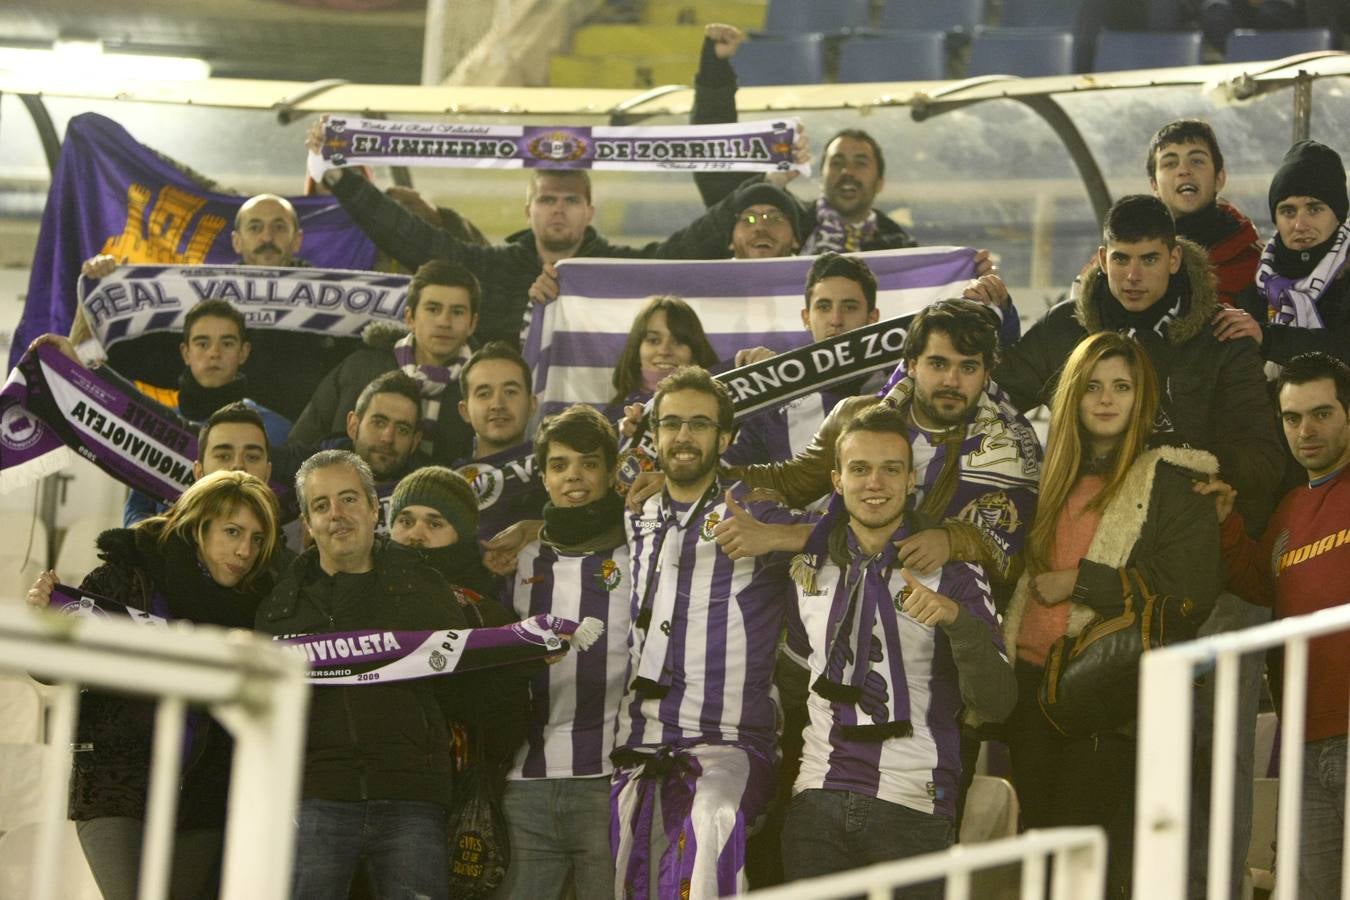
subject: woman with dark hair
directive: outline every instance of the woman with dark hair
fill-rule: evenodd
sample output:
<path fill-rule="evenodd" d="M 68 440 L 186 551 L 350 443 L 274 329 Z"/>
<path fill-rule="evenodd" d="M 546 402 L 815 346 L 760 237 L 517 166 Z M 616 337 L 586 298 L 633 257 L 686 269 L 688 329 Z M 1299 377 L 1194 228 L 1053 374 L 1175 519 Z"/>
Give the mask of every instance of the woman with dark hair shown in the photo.
<path fill-rule="evenodd" d="M 260 479 L 238 470 L 210 473 L 189 487 L 164 515 L 144 520 L 132 528 L 104 531 L 97 543 L 103 563 L 82 580 L 80 590 L 173 621 L 252 629 L 257 606 L 270 589 L 269 561 L 278 546 L 278 510 L 275 496 Z M 82 697 L 68 811 L 100 891 L 109 900 L 136 897 L 147 799 L 155 706 L 150 700 L 87 691 Z M 225 731 L 209 715 L 189 711 L 183 750 L 170 893 L 175 898 L 214 897 L 222 845 L 232 743 Z"/>
<path fill-rule="evenodd" d="M 615 390 L 608 416 L 612 422 L 623 416 L 624 407 L 634 403 L 645 403 L 654 394 L 657 383 L 680 366 L 695 364 L 710 370 L 718 364 L 718 357 L 708 340 L 697 314 L 690 305 L 678 297 L 667 295 L 657 295 L 650 298 L 635 318 L 612 379 Z"/>
<path fill-rule="evenodd" d="M 1020 700 L 1005 729 L 1025 828 L 1092 824 L 1104 827 L 1109 837 L 1109 896 L 1128 896 L 1132 854 L 1137 660 L 1126 659 L 1122 669 L 1089 654 L 1070 660 L 1068 646 L 1110 633 L 1113 625 L 1141 630 L 1147 641 L 1152 616 L 1165 616 L 1168 642 L 1192 637 L 1212 608 L 1222 583 L 1218 534 L 1207 498 L 1192 492 L 1191 483 L 1216 474 L 1217 461 L 1204 451 L 1168 447 L 1148 448 L 1158 404 L 1158 380 L 1143 348 L 1131 337 L 1105 330 L 1083 340 L 1070 355 L 1055 392 L 1038 504 L 1025 549 L 1026 570 L 1018 582 L 1003 625 L 1009 655 L 1015 662 Z M 1071 700 L 1094 711 L 1091 721 L 1070 708 Z M 1084 677 L 1092 683 L 1091 700 L 1082 705 Z M 1112 625 L 1094 632 L 1094 626 L 1110 620 Z M 1164 600 L 1148 608 L 1149 597 Z"/>

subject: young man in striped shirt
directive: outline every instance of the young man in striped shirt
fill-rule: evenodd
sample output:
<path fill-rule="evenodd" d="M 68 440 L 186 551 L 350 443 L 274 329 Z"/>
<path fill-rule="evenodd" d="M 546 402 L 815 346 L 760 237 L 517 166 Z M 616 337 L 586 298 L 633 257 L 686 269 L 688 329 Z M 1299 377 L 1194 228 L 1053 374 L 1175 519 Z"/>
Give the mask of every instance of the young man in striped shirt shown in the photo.
<path fill-rule="evenodd" d="M 1016 703 L 1016 682 L 1004 649 L 987 578 L 978 564 L 956 561 L 921 575 L 903 566 L 896 546 L 911 529 L 904 513 L 915 484 L 907 420 L 899 409 L 878 404 L 846 423 L 836 445 L 832 479 L 847 515 L 826 517 L 817 527 L 829 530 L 826 553 L 801 556 L 793 566 L 801 628 L 789 628 L 789 638 L 807 641 L 793 650 L 809 660 L 811 683 L 803 756 L 782 835 L 783 870 L 791 881 L 944 849 L 951 844 L 961 763 L 958 718 L 963 708 L 984 721 L 1002 721 Z M 941 898 L 941 885 L 919 887 L 905 896 Z"/>
<path fill-rule="evenodd" d="M 548 493 L 543 530 L 519 552 L 517 570 L 509 577 L 506 600 L 523 619 L 543 612 L 576 620 L 593 616 L 605 622 L 604 652 L 567 655 L 531 680 L 529 737 L 509 774 L 503 801 L 513 855 L 498 896 L 540 899 L 559 896 L 570 875 L 577 897 L 602 898 L 614 896 L 614 868 L 610 845 L 610 780 L 615 720 L 624 689 L 630 612 L 629 556 L 622 523 L 622 499 L 613 489 L 617 452 L 616 434 L 604 416 L 589 406 L 577 405 L 546 421 L 535 438 L 535 462 Z"/>
<path fill-rule="evenodd" d="M 730 440 L 733 410 L 730 395 L 701 368 L 685 366 L 660 382 L 651 413 L 665 486 L 625 519 L 633 574 L 629 685 L 620 709 L 616 741 L 612 820 L 616 892 L 632 898 L 725 896 L 745 890 L 745 838 L 772 795 L 778 712 L 772 693 L 772 675 L 779 632 L 791 590 L 785 553 L 733 559 L 715 540 L 718 524 L 742 512 L 741 503 L 762 522 L 793 522 L 796 516 L 778 503 L 748 500 L 746 486 L 718 479 L 717 462 Z"/>

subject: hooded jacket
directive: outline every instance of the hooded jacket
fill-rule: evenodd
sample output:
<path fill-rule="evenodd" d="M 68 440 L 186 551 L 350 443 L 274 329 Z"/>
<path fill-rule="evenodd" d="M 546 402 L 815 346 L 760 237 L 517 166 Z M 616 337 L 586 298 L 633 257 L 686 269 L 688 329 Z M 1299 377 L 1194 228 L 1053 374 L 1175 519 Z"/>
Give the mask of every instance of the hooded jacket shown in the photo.
<path fill-rule="evenodd" d="M 1118 617 L 1125 609 L 1118 569 L 1130 568 L 1157 595 L 1180 599 L 1186 620 L 1195 628 L 1210 614 L 1223 582 L 1222 562 L 1219 552 L 1219 529 L 1210 498 L 1192 492 L 1190 472 L 1212 476 L 1219 468 L 1211 453 L 1165 446 L 1145 451 L 1132 465 L 1118 493 L 1107 503 L 1088 552 L 1078 566 L 1078 576 L 1069 599 L 1068 636 L 1075 637 L 1094 620 Z M 1016 643 L 1025 609 L 1030 601 L 1030 576 L 1024 573 L 1018 582 L 1002 625 L 1009 658 L 1016 661 Z"/>
<path fill-rule="evenodd" d="M 365 328 L 362 335 L 363 347 L 351 354 L 325 376 L 302 413 L 292 427 L 287 442 L 290 447 L 310 448 L 334 434 L 345 434 L 347 413 L 353 410 L 361 391 L 378 376 L 399 368 L 394 352 L 394 345 L 409 332 L 393 323 L 375 322 Z M 452 379 L 441 394 L 437 433 L 424 435 L 434 449 L 433 463 L 449 466 L 454 461 L 471 455 L 473 447 L 473 430 L 458 412 L 460 396 L 458 382 Z"/>
<path fill-rule="evenodd" d="M 1160 391 L 1159 420 L 1155 443 L 1207 450 L 1218 459 L 1220 476 L 1239 490 L 1238 505 L 1249 525 L 1258 529 L 1273 508 L 1284 465 L 1284 453 L 1257 343 L 1247 340 L 1221 342 L 1214 337 L 1210 322 L 1219 305 L 1214 276 L 1203 248 L 1179 238 L 1183 263 L 1159 303 L 1181 302 L 1181 311 L 1168 327 L 1166 339 L 1149 334 L 1140 336 L 1157 372 Z M 1099 264 L 1093 263 L 1082 278 L 1079 294 L 1055 306 L 1015 344 L 1006 349 L 993 377 L 1022 411 L 1051 402 L 1059 375 L 1072 350 L 1086 336 L 1106 329 L 1102 303 L 1115 302 Z"/>

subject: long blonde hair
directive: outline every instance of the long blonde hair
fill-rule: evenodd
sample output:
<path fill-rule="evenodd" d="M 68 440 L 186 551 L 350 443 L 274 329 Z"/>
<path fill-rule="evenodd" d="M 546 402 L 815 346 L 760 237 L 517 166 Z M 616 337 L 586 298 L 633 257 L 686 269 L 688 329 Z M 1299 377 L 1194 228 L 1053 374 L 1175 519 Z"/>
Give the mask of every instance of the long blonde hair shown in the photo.
<path fill-rule="evenodd" d="M 1104 476 L 1104 488 L 1088 505 L 1088 509 L 1103 509 L 1119 490 L 1131 466 L 1144 450 L 1153 432 L 1159 397 L 1157 375 L 1143 347 L 1132 337 L 1114 331 L 1103 331 L 1089 336 L 1079 343 L 1064 365 L 1051 404 L 1051 425 L 1041 477 L 1037 508 L 1028 540 L 1028 569 L 1032 574 L 1048 570 L 1059 514 L 1082 469 L 1085 441 L 1079 408 L 1094 369 L 1100 361 L 1115 357 L 1122 358 L 1128 367 L 1135 386 L 1135 400 L 1129 419 Z"/>
<path fill-rule="evenodd" d="M 202 546 L 209 523 L 228 516 L 239 508 L 247 509 L 255 515 L 263 529 L 263 545 L 241 584 L 246 587 L 267 565 L 278 545 L 280 512 L 276 496 L 261 480 L 243 471 L 218 471 L 205 476 L 187 488 L 165 515 L 145 520 L 136 528 L 158 525 L 160 529 L 158 540 L 162 546 L 175 534 L 198 548 Z"/>

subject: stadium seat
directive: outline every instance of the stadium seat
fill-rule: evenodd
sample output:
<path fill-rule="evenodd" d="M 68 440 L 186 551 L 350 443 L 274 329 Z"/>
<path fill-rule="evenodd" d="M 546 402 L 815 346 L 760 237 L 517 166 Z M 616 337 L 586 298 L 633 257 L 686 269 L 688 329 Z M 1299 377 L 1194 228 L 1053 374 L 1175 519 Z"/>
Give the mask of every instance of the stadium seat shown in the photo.
<path fill-rule="evenodd" d="M 0 898 L 19 898 L 32 896 L 35 892 L 34 861 L 38 849 L 39 827 L 37 823 L 30 823 L 0 836 Z M 94 880 L 79 844 L 74 822 L 65 820 L 61 825 L 62 843 L 58 866 L 60 876 L 55 894 L 63 900 L 101 900 L 102 896 Z"/>
<path fill-rule="evenodd" d="M 1229 34 L 1226 45 L 1225 62 L 1240 62 L 1274 60 L 1298 54 L 1332 49 L 1332 33 L 1326 29 L 1296 29 L 1261 31 L 1238 29 Z"/>
<path fill-rule="evenodd" d="M 764 32 L 776 36 L 796 36 L 814 33 L 834 34 L 857 28 L 867 28 L 870 23 L 870 0 L 770 0 L 765 19 Z"/>
<path fill-rule="evenodd" d="M 740 48 L 733 62 L 741 86 L 804 84 L 820 84 L 824 78 L 823 38 L 819 33 L 788 38 L 755 38 L 748 41 Z"/>
<path fill-rule="evenodd" d="M 1016 835 L 1019 816 L 1019 803 L 1013 785 L 1006 779 L 990 776 L 976 775 L 966 796 L 960 836 L 960 844 L 979 843 Z"/>
<path fill-rule="evenodd" d="M 1201 64 L 1202 34 L 1198 31 L 1176 32 L 1152 32 L 1102 31 L 1097 39 L 1092 70 L 1098 72 L 1190 66 Z"/>
<path fill-rule="evenodd" d="M 938 30 L 946 32 L 957 31 L 969 33 L 984 20 L 984 0 L 946 0 L 940 3 L 929 0 L 887 0 L 881 14 L 879 27 L 884 30 Z"/>
<path fill-rule="evenodd" d="M 1004 0 L 1001 23 L 1003 27 L 1049 27 L 1071 30 L 1075 23 L 1082 0 Z"/>
<path fill-rule="evenodd" d="M 856 36 L 849 39 L 841 46 L 837 80 L 842 83 L 889 81 L 904 81 L 941 80 L 946 77 L 944 31 L 897 31 L 865 37 Z"/>
<path fill-rule="evenodd" d="M 24 674 L 0 673 L 0 744 L 32 744 L 42 740 L 43 702 L 35 683 Z"/>
<path fill-rule="evenodd" d="M 969 76 L 1001 74 L 1028 77 L 1072 74 L 1074 38 L 1069 32 L 1042 29 L 998 28 L 977 30 L 971 48 Z"/>

